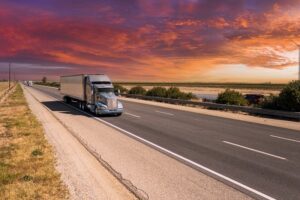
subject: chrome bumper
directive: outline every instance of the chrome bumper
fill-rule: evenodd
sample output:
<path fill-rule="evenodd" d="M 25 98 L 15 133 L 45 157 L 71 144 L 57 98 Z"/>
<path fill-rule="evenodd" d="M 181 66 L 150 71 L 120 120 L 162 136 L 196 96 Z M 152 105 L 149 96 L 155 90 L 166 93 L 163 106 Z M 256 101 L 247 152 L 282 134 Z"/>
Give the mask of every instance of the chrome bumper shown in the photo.
<path fill-rule="evenodd" d="M 96 109 L 96 114 L 99 115 L 119 115 L 123 113 L 123 109 L 110 110 L 108 109 Z"/>

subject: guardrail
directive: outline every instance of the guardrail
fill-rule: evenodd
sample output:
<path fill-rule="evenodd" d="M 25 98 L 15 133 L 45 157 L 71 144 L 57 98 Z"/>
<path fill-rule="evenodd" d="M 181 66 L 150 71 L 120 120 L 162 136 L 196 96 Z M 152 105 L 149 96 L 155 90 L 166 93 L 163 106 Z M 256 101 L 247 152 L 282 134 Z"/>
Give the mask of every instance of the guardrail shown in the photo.
<path fill-rule="evenodd" d="M 186 100 L 172 99 L 168 98 L 154 97 L 139 95 L 125 94 L 121 94 L 122 96 L 132 98 L 162 102 L 174 104 L 189 105 L 199 106 L 208 108 L 212 109 L 227 110 L 234 111 L 238 111 L 256 115 L 262 115 L 275 117 L 280 118 L 286 118 L 295 120 L 300 121 L 300 112 L 293 112 L 274 110 L 258 108 L 246 106 L 240 106 L 232 105 L 220 104 L 208 102 L 202 102 Z"/>

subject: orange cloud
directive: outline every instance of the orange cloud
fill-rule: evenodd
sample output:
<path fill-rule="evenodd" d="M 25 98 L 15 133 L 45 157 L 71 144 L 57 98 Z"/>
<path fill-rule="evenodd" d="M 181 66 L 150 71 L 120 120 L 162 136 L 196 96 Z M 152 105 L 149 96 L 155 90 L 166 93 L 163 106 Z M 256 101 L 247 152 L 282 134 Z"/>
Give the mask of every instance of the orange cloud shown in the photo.
<path fill-rule="evenodd" d="M 263 12 L 257 12 L 249 10 L 238 10 L 243 8 L 242 3 L 230 6 L 221 2 L 217 4 L 210 1 L 198 1 L 181 1 L 176 4 L 170 0 L 153 2 L 140 1 L 135 5 L 120 8 L 116 5 L 96 6 L 92 4 L 82 10 L 79 4 L 78 9 L 82 12 L 64 13 L 69 11 L 64 9 L 61 13 L 42 9 L 4 4 L 0 8 L 0 44 L 6 48 L 0 51 L 0 62 L 12 61 L 22 63 L 46 63 L 50 65 L 75 66 L 76 70 L 99 69 L 107 71 L 120 79 L 133 79 L 146 77 L 152 80 L 188 80 L 196 74 L 203 74 L 224 64 L 241 64 L 251 67 L 282 69 L 289 66 L 295 65 L 295 61 L 285 56 L 284 53 L 297 49 L 290 40 L 300 40 L 300 16 L 296 11 L 300 9 L 287 9 L 283 3 L 272 4 Z M 131 6 L 141 10 L 138 14 L 130 11 Z"/>

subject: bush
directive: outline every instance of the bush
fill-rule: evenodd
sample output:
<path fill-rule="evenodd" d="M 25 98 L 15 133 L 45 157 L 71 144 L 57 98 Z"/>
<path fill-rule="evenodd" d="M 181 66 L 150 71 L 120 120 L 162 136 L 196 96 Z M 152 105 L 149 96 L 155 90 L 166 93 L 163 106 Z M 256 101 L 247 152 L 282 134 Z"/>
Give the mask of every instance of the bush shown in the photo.
<path fill-rule="evenodd" d="M 114 90 L 116 94 L 119 90 L 121 94 L 127 93 L 128 91 L 128 89 L 124 87 L 123 86 L 118 84 L 114 84 Z"/>
<path fill-rule="evenodd" d="M 141 95 L 145 95 L 146 94 L 146 90 L 142 87 L 141 86 L 138 86 L 131 88 L 128 93 L 130 94 Z"/>
<path fill-rule="evenodd" d="M 264 99 L 261 104 L 262 109 L 263 108 L 270 109 L 279 109 L 278 100 L 278 96 L 274 96 L 272 93 L 270 96 L 264 98 Z"/>
<path fill-rule="evenodd" d="M 216 103 L 224 104 L 235 105 L 244 106 L 248 104 L 247 100 L 244 97 L 241 93 L 233 90 L 227 89 L 224 92 L 220 93 L 219 93 L 217 98 Z"/>
<path fill-rule="evenodd" d="M 167 98 L 179 99 L 179 98 L 181 95 L 181 90 L 180 92 L 179 88 L 175 87 L 171 87 L 167 90 L 166 95 Z"/>
<path fill-rule="evenodd" d="M 166 92 L 166 96 L 167 98 L 180 99 L 185 100 L 189 100 L 193 98 L 197 98 L 191 93 L 188 93 L 182 92 L 178 89 L 180 88 L 174 87 L 170 87 Z"/>
<path fill-rule="evenodd" d="M 153 87 L 153 88 L 147 91 L 146 96 L 162 97 L 166 97 L 166 92 L 167 92 L 166 88 L 160 87 Z"/>
<path fill-rule="evenodd" d="M 280 96 L 272 96 L 263 103 L 262 107 L 272 109 L 277 109 L 282 110 L 299 112 L 300 110 L 300 81 L 291 81 L 287 86 L 283 88 L 279 95 Z"/>

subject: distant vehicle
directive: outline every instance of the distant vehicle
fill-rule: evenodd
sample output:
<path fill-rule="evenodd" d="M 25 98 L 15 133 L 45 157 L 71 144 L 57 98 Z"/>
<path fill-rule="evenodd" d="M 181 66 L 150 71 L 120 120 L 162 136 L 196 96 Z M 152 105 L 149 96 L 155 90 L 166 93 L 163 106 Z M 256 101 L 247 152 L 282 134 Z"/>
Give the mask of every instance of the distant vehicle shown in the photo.
<path fill-rule="evenodd" d="M 122 114 L 123 110 L 123 106 L 121 102 L 117 98 L 114 92 L 114 88 L 111 81 L 107 75 L 101 74 L 90 74 L 86 75 L 82 74 L 83 75 L 60 76 L 60 92 L 63 96 L 65 103 L 76 102 L 81 110 L 88 110 L 98 115 L 106 115 L 106 114 L 118 116 Z"/>
<path fill-rule="evenodd" d="M 258 104 L 264 99 L 264 95 L 260 94 L 247 94 L 246 93 L 245 98 L 250 104 Z"/>
<path fill-rule="evenodd" d="M 30 87 L 34 86 L 33 85 L 33 81 L 25 81 L 23 82 L 25 86 L 26 85 Z"/>
<path fill-rule="evenodd" d="M 28 81 L 28 86 L 31 87 L 33 86 L 33 81 Z"/>

